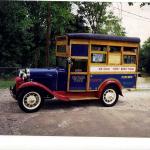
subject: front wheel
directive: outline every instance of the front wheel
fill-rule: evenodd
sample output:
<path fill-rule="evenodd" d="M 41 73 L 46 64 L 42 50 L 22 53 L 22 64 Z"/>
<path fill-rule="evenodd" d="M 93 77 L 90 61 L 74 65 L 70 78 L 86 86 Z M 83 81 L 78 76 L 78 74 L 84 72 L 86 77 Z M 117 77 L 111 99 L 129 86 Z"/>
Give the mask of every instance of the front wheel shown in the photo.
<path fill-rule="evenodd" d="M 39 91 L 35 90 L 32 90 L 28 89 L 23 91 L 19 94 L 18 99 L 18 103 L 20 108 L 25 112 L 29 113 L 38 111 L 40 109 L 43 102 L 42 96 L 41 96 Z"/>
<path fill-rule="evenodd" d="M 101 97 L 101 101 L 104 106 L 109 107 L 113 106 L 117 103 L 119 95 L 118 94 L 117 89 L 111 86 L 107 87 L 106 87 L 103 92 Z"/>

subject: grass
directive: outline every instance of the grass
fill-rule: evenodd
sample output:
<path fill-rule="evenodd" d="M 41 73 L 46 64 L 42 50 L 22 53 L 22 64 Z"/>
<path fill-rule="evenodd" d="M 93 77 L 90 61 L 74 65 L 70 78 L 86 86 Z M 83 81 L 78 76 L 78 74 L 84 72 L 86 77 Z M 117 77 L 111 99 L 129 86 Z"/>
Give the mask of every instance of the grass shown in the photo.
<path fill-rule="evenodd" d="M 0 89 L 3 89 L 8 88 L 16 83 L 15 82 L 14 80 L 0 80 Z"/>

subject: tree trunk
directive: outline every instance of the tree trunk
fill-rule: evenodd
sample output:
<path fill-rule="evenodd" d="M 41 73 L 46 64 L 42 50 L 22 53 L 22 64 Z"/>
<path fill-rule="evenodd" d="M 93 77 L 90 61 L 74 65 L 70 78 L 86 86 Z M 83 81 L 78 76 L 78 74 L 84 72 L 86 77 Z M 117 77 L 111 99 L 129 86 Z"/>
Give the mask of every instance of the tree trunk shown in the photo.
<path fill-rule="evenodd" d="M 50 22 L 51 16 L 50 9 L 51 3 L 52 2 L 48 1 L 48 8 L 47 21 L 47 26 L 46 39 L 46 43 L 45 56 L 45 66 L 48 67 L 50 63 L 49 58 L 50 58 L 49 55 L 50 39 L 50 27 L 51 29 Z"/>

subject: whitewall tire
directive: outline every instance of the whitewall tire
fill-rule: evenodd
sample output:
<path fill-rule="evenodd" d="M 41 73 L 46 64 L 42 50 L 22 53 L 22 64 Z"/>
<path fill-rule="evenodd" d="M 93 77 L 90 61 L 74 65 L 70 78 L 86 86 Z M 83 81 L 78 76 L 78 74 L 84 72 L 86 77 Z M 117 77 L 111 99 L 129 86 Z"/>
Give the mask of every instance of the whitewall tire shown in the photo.
<path fill-rule="evenodd" d="M 109 107 L 115 105 L 117 103 L 119 95 L 116 88 L 112 86 L 109 86 L 105 88 L 103 92 L 101 97 L 101 101 L 104 106 Z"/>
<path fill-rule="evenodd" d="M 28 112 L 35 112 L 39 110 L 40 109 L 43 102 L 42 96 L 41 95 L 39 91 L 30 89 L 25 89 L 27 90 L 23 90 L 19 95 L 18 98 L 18 102 L 19 106 L 23 111 Z"/>

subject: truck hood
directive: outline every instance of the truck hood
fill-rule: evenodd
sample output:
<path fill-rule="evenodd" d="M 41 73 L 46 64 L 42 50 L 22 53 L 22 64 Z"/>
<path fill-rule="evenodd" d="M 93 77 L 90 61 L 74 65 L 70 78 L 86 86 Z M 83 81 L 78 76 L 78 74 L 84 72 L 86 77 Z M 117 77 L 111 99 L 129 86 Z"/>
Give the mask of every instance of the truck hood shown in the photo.
<path fill-rule="evenodd" d="M 38 82 L 45 85 L 46 86 L 52 90 L 56 90 L 58 89 L 57 85 L 58 85 L 57 81 L 58 83 L 58 77 L 60 72 L 65 72 L 65 69 L 57 67 L 53 67 L 51 68 L 31 68 L 29 69 L 30 75 L 30 80 L 33 81 Z"/>

